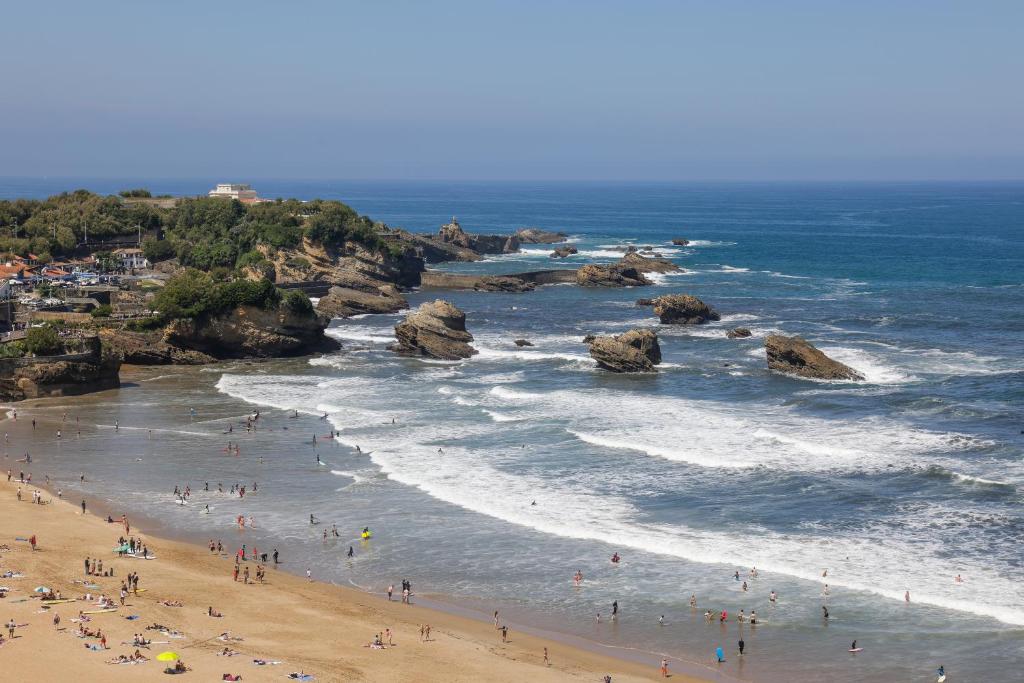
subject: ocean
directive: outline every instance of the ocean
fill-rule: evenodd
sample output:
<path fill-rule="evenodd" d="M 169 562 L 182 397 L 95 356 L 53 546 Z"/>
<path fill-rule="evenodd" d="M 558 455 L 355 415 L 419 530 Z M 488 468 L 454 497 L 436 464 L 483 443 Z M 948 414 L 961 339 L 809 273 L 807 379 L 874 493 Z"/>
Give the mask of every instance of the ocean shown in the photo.
<path fill-rule="evenodd" d="M 1024 184 L 649 184 L 308 182 L 254 181 L 261 195 L 340 199 L 373 218 L 416 231 L 432 231 L 455 215 L 467 232 L 506 233 L 527 225 L 567 232 L 580 254 L 554 263 L 547 245 L 525 245 L 521 253 L 437 267 L 456 272 L 503 273 L 616 260 L 627 245 L 649 246 L 686 269 L 638 289 L 589 289 L 560 285 L 525 293 L 413 292 L 412 305 L 443 296 L 464 310 L 479 354 L 461 363 L 400 358 L 385 349 L 402 314 L 337 320 L 328 331 L 344 348 L 326 357 L 145 370 L 119 390 L 76 399 L 31 402 L 24 411 L 53 419 L 70 410 L 85 428 L 74 439 L 50 440 L 61 456 L 33 465 L 73 491 L 82 470 L 94 480 L 87 490 L 189 537 L 237 540 L 236 515 L 254 515 L 258 529 L 244 532 L 249 545 L 281 547 L 291 569 L 376 591 L 407 576 L 420 594 L 618 648 L 626 657 L 662 653 L 745 680 L 928 681 L 941 663 L 955 680 L 1014 681 L 1024 663 L 1024 448 Z M 818 382 L 768 373 L 762 341 L 768 333 L 798 334 L 866 376 L 865 382 Z M 657 374 L 621 376 L 596 369 L 580 339 L 587 333 L 619 333 L 637 326 L 657 329 L 664 358 Z M 0 180 L 0 196 L 42 196 L 76 186 L 106 192 L 143 185 L 172 194 L 204 193 L 214 181 Z M 696 295 L 722 313 L 722 321 L 701 326 L 664 326 L 635 299 L 676 292 Z M 204 483 L 252 483 L 259 492 L 242 500 L 202 491 Z M 343 537 L 324 542 L 308 515 L 339 526 Z M 175 505 L 170 490 L 187 484 L 199 491 L 188 506 Z M 727 340 L 724 332 L 739 325 L 754 332 L 750 339 Z M 261 429 L 246 435 L 244 417 L 259 409 Z M 737 624 L 738 611 L 757 612 L 757 626 Z M 221 451 L 229 438 L 242 444 L 238 458 Z M 724 665 L 711 664 L 718 644 L 731 654 Z M 364 525 L 375 531 L 369 543 L 356 540 Z M 733 654 L 741 636 L 748 654 Z M 854 639 L 864 652 L 846 652 Z"/>

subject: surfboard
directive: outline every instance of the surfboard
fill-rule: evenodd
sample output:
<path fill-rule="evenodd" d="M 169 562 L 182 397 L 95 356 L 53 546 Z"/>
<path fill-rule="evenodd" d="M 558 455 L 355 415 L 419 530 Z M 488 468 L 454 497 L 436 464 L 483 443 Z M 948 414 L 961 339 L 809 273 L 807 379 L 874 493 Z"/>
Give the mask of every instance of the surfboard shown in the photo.
<path fill-rule="evenodd" d="M 108 608 L 104 609 L 92 610 L 86 611 L 81 612 L 88 615 L 104 613 L 115 612 L 118 610 L 115 608 Z"/>
<path fill-rule="evenodd" d="M 67 603 L 75 602 L 75 599 L 57 599 L 53 600 L 43 600 L 41 604 L 46 605 L 53 605 Z"/>
<path fill-rule="evenodd" d="M 943 683 L 946 681 L 946 677 L 947 676 L 943 675 L 939 677 L 938 676 L 936 683 Z"/>
<path fill-rule="evenodd" d="M 858 647 L 859 648 L 849 649 L 849 652 L 853 653 L 857 653 L 858 652 L 863 651 L 864 648 Z"/>

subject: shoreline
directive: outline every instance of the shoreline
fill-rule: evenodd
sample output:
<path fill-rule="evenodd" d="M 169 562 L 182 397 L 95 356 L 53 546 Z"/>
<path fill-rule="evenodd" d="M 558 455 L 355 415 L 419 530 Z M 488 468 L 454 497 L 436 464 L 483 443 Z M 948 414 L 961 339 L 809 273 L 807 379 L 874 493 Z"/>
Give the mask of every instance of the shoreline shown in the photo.
<path fill-rule="evenodd" d="M 386 667 L 379 652 L 357 647 L 350 634 L 336 651 L 344 665 L 356 667 L 360 680 L 399 680 L 415 671 L 415 680 L 520 680 L 527 675 L 542 681 L 569 677 L 599 681 L 608 673 L 614 682 L 657 679 L 660 654 L 640 652 L 616 652 L 617 648 L 567 634 L 546 631 L 523 623 L 504 622 L 514 635 L 514 642 L 502 645 L 495 629 L 478 610 L 449 601 L 426 598 L 411 607 L 388 603 L 381 595 L 360 588 L 320 582 L 309 583 L 287 569 L 266 568 L 270 583 L 259 587 L 265 603 L 276 603 L 281 610 L 312 612 L 320 605 L 354 608 L 346 632 L 355 624 L 362 645 L 383 628 L 379 617 L 390 620 L 398 645 L 416 641 L 418 628 L 411 619 L 428 623 L 451 640 L 440 658 L 418 650 L 409 657 L 400 656 L 414 648 L 395 648 L 401 653 Z M 164 597 L 174 599 L 173 592 L 189 595 L 185 608 L 190 614 L 188 629 L 168 622 L 167 609 L 138 596 L 131 608 L 146 625 L 152 612 L 166 614 L 158 621 L 189 633 L 206 615 L 196 616 L 194 605 L 209 604 L 226 616 L 210 627 L 236 627 L 231 614 L 251 610 L 252 606 L 240 607 L 229 593 L 221 593 L 222 587 L 242 586 L 230 580 L 230 557 L 210 554 L 192 539 L 179 540 L 146 534 L 147 543 L 161 556 L 153 563 L 117 559 L 109 549 L 123 529 L 103 521 L 108 512 L 116 519 L 121 515 L 102 497 L 85 495 L 89 514 L 83 517 L 69 500 L 56 500 L 56 494 L 37 480 L 31 486 L 21 485 L 24 490 L 23 505 L 16 503 L 14 492 L 19 485 L 15 470 L 11 482 L 1 481 L 0 536 L 13 550 L 0 555 L 5 572 L 13 563 L 26 572 L 26 581 L 35 584 L 45 579 L 46 585 L 72 595 L 73 586 L 67 576 L 80 566 L 81 554 L 104 558 L 106 566 L 118 565 L 117 577 L 102 584 L 108 595 L 116 595 L 120 576 L 137 569 L 142 575 L 143 587 L 156 585 Z M 328 666 L 325 670 L 321 653 L 307 653 L 308 644 L 286 639 L 276 642 L 261 632 L 273 657 L 285 660 L 283 667 L 304 668 L 321 680 L 351 680 L 356 671 L 347 670 L 342 676 Z M 720 680 L 736 680 L 711 672 L 694 672 L 698 664 L 669 658 L 673 679 L 693 683 L 714 677 Z M 14 544 L 13 537 L 37 533 L 48 560 L 41 569 L 22 560 L 40 558 L 42 553 L 21 557 L 22 543 Z M 134 622 L 122 622 L 119 615 L 109 615 L 125 626 L 111 631 L 109 655 L 130 654 L 133 649 L 113 646 L 139 629 Z M 20 657 L 12 671 L 27 677 L 53 673 L 35 657 Z M 34 641 L 40 632 L 53 636 L 57 634 L 46 622 L 52 615 L 22 614 L 15 620 L 39 626 L 30 630 Z M 243 655 L 244 668 L 232 666 L 249 677 L 273 668 L 274 679 L 280 677 L 279 667 L 256 667 Z M 27 492 L 35 488 L 50 493 L 53 505 L 32 506 Z M 308 624 L 302 641 L 335 631 L 330 624 Z M 106 659 L 102 655 L 82 648 L 83 656 L 74 659 L 75 668 Z M 206 670 L 218 660 L 189 655 L 187 665 Z M 55 536 L 61 544 L 57 557 L 62 569 L 53 566 L 49 553 Z M 193 580 L 199 573 L 225 577 L 200 587 Z M 75 554 L 62 538 L 68 531 L 80 541 Z M 15 586 L 25 593 L 12 593 L 1 605 L 24 596 L 30 588 L 26 584 Z M 192 648 L 208 641 L 191 639 L 173 647 Z M 545 647 L 550 651 L 553 667 L 544 667 L 541 654 Z M 72 610 L 54 609 L 65 619 L 62 625 L 69 628 Z M 147 674 L 162 671 L 152 662 L 140 666 Z M 236 626 L 239 633 L 251 634 L 251 623 Z M 123 671 L 126 667 L 101 665 L 104 672 Z M 165 578 L 177 582 L 178 589 L 163 588 Z M 17 433 L 26 422 L 7 419 L 6 426 L 18 425 Z M 113 628 L 114 619 L 103 619 L 103 628 Z M 377 656 L 372 666 L 367 664 L 367 652 Z M 7 646 L 21 648 L 24 642 L 19 639 Z M 96 538 L 108 532 L 106 546 Z M 53 649 L 53 638 L 47 638 L 46 651 Z M 135 665 L 126 668 L 135 675 L 141 670 Z M 144 528 L 155 520 L 142 518 Z M 132 535 L 139 533 L 137 525 L 132 522 Z M 67 605 L 77 611 L 84 603 Z M 102 510 L 103 518 L 93 514 Z"/>

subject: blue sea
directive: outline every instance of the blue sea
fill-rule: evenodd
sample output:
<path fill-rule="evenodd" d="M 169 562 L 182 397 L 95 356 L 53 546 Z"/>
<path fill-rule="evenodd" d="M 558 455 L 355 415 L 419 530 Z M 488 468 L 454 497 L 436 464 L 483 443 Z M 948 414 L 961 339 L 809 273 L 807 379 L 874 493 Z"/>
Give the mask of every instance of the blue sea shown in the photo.
<path fill-rule="evenodd" d="M 385 349 L 402 314 L 334 321 L 329 331 L 344 347 L 327 357 L 148 371 L 143 379 L 84 402 L 45 402 L 29 410 L 55 415 L 73 404 L 91 428 L 81 439 L 122 439 L 125 447 L 113 453 L 85 447 L 48 466 L 71 489 L 83 467 L 105 482 L 92 491 L 193 537 L 232 536 L 235 516 L 252 514 L 259 524 L 249 541 L 285 548 L 297 571 L 311 565 L 319 576 L 377 591 L 408 574 L 421 594 L 605 645 L 653 664 L 663 652 L 693 668 L 743 680 L 930 681 L 941 663 L 954 681 L 1017 681 L 1024 657 L 1024 184 L 653 184 L 313 182 L 254 181 L 262 196 L 339 199 L 392 226 L 432 232 L 454 215 L 469 232 L 504 233 L 526 226 L 565 231 L 580 253 L 556 264 L 547 245 L 525 245 L 521 253 L 438 267 L 450 271 L 503 273 L 617 260 L 626 246 L 650 246 L 685 269 L 641 289 L 585 289 L 559 284 L 523 294 L 417 291 L 410 302 L 447 298 L 464 310 L 478 355 L 455 363 L 400 358 Z M 772 332 L 798 334 L 865 375 L 864 382 L 821 382 L 769 373 L 762 342 Z M 587 333 L 617 334 L 638 326 L 657 330 L 665 360 L 656 374 L 619 376 L 596 369 L 580 339 Z M 0 196 L 39 196 L 80 186 L 103 192 L 143 185 L 158 193 L 203 194 L 215 181 L 0 180 Z M 721 312 L 722 321 L 702 326 L 664 326 L 635 299 L 670 293 L 694 294 Z M 173 505 L 172 485 L 246 481 L 259 477 L 259 494 L 239 502 L 200 492 L 190 507 Z M 234 433 L 243 455 L 224 457 L 225 427 L 260 408 L 264 431 Z M 322 541 L 309 513 L 346 530 L 341 541 Z M 704 610 L 729 611 L 728 623 L 704 623 Z M 725 331 L 740 325 L 754 332 L 750 339 L 727 340 Z M 366 524 L 376 533 L 368 545 L 351 539 Z M 711 664 L 718 644 L 731 654 L 724 665 Z M 757 614 L 757 626 L 736 622 L 739 611 Z M 141 453 L 145 468 L 124 466 Z M 733 654 L 741 636 L 748 654 Z M 846 652 L 854 639 L 864 652 Z M 609 621 L 613 600 L 621 615 Z"/>

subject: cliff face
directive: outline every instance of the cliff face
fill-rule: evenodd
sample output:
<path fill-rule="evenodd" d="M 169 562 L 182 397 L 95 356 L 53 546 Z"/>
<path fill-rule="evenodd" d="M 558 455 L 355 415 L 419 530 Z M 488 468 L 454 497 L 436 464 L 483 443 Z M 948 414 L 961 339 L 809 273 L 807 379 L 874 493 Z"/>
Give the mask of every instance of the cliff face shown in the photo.
<path fill-rule="evenodd" d="M 118 373 L 121 363 L 119 356 L 104 349 L 98 336 L 81 341 L 80 352 L 58 356 L 0 360 L 0 400 L 14 401 L 52 396 L 74 395 L 114 388 L 120 386 Z"/>
<path fill-rule="evenodd" d="M 322 316 L 297 314 L 280 305 L 276 310 L 266 310 L 252 306 L 241 306 L 227 313 L 196 320 L 176 320 L 164 329 L 163 341 L 170 345 L 203 353 L 217 359 L 251 357 L 258 358 L 301 355 L 340 348 L 338 342 L 322 334 L 330 320 Z"/>

